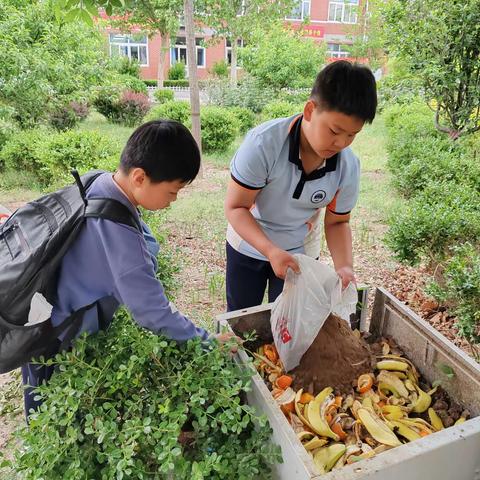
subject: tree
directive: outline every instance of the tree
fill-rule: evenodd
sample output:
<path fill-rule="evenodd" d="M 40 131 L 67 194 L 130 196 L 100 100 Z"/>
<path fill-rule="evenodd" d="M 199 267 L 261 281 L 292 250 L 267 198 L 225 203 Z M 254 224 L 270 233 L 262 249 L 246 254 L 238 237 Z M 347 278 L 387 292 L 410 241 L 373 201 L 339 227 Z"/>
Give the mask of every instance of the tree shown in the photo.
<path fill-rule="evenodd" d="M 157 84 L 159 88 L 163 88 L 165 57 L 169 47 L 170 37 L 175 36 L 178 30 L 180 22 L 179 20 L 180 16 L 183 12 L 183 4 L 182 0 L 152 0 L 148 1 L 135 2 L 135 7 L 127 2 L 124 7 L 115 9 L 116 16 L 109 22 L 113 25 L 125 30 L 130 31 L 132 27 L 138 27 L 150 37 L 158 34 L 161 38 L 161 47 L 159 53 L 159 60 L 157 74 Z"/>
<path fill-rule="evenodd" d="M 301 31 L 296 31 L 283 25 L 278 24 L 267 32 L 259 30 L 254 34 L 252 43 L 242 50 L 242 62 L 245 70 L 260 81 L 262 85 L 278 90 L 282 88 L 307 88 L 311 87 L 319 70 L 325 62 L 326 47 L 324 43 L 317 43 L 311 39 L 307 39 L 301 36 Z"/>
<path fill-rule="evenodd" d="M 421 78 L 426 98 L 435 111 L 435 125 L 438 130 L 447 133 L 453 138 L 480 130 L 480 0 L 390 0 L 382 5 L 382 13 L 385 29 L 385 40 L 389 51 L 397 55 L 407 63 L 411 71 Z"/>
<path fill-rule="evenodd" d="M 292 0 L 279 0 L 275 1 L 263 0 L 200 0 L 198 4 L 199 17 L 204 24 L 215 30 L 215 36 L 229 40 L 231 44 L 231 64 L 230 77 L 232 84 L 237 84 L 237 75 L 238 43 L 243 40 L 248 43 L 253 40 L 253 32 L 261 28 L 265 33 L 272 24 L 285 17 L 296 2 Z"/>
<path fill-rule="evenodd" d="M 358 20 L 356 24 L 346 28 L 347 37 L 353 42 L 347 47 L 351 57 L 357 60 L 367 59 L 369 66 L 374 71 L 386 63 L 386 57 L 384 49 L 383 29 L 381 13 L 378 5 L 381 0 L 370 0 L 362 5 L 357 13 Z"/>
<path fill-rule="evenodd" d="M 0 57 L 0 104 L 6 104 L 15 109 L 14 117 L 23 127 L 31 126 L 43 120 L 57 104 L 88 97 L 91 88 L 102 83 L 105 69 L 110 61 L 104 51 L 104 39 L 96 28 L 82 24 L 67 23 L 61 18 L 56 22 L 54 12 L 48 2 L 36 1 L 5 0 L 0 3 L 0 43 L 2 50 Z"/>
<path fill-rule="evenodd" d="M 149 18 L 152 25 L 155 23 L 155 15 L 165 19 L 171 11 L 166 9 L 176 5 L 175 0 L 167 1 L 153 0 L 52 0 L 56 5 L 57 9 L 67 11 L 68 18 L 75 20 L 92 21 L 91 16 L 98 16 L 98 8 L 104 8 L 107 15 L 119 14 L 127 17 L 145 19 Z M 192 133 L 201 150 L 201 131 L 199 109 L 199 95 L 195 49 L 195 42 L 193 18 L 193 0 L 185 0 L 183 6 L 186 15 L 189 15 L 188 25 L 186 25 L 186 29 L 188 56 L 192 61 L 188 62 L 189 66 L 189 72 L 190 94 L 192 113 Z M 163 24 L 159 18 L 156 25 Z M 192 19 L 190 22 L 190 11 L 192 11 Z"/>

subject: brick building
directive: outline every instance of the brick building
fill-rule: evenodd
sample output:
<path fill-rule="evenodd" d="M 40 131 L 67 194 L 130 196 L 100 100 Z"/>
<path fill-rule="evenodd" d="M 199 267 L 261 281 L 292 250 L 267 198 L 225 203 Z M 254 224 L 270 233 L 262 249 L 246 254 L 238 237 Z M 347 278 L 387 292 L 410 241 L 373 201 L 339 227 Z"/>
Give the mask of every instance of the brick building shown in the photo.
<path fill-rule="evenodd" d="M 286 22 L 296 26 L 302 25 L 305 19 L 309 18 L 309 23 L 303 26 L 305 36 L 326 43 L 329 58 L 345 58 L 349 57 L 348 46 L 349 42 L 348 35 L 360 20 L 359 10 L 368 6 L 368 0 L 297 0 L 298 4 L 286 18 Z M 119 33 L 112 29 L 107 29 L 110 55 L 120 54 L 138 60 L 141 66 L 141 74 L 143 79 L 156 79 L 158 67 L 161 42 L 160 36 L 156 36 L 150 39 L 140 31 L 133 31 L 128 35 Z M 223 59 L 230 63 L 230 43 L 224 39 L 212 46 L 204 46 L 204 42 L 210 39 L 213 32 L 207 28 L 196 34 L 197 65 L 199 78 L 205 78 L 209 76 L 209 71 L 215 63 Z M 164 68 L 165 79 L 170 66 L 179 60 L 187 61 L 185 29 L 181 26 L 175 40 L 171 45 L 167 53 Z"/>

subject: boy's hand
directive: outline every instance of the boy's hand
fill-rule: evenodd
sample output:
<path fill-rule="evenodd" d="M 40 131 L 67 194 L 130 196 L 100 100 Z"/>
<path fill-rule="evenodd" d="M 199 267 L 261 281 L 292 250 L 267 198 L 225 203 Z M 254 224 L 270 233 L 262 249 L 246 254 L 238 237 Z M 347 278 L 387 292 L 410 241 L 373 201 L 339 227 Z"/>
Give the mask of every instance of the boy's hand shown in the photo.
<path fill-rule="evenodd" d="M 342 290 L 346 288 L 349 284 L 351 282 L 355 285 L 357 284 L 354 272 L 352 267 L 347 266 L 339 268 L 336 272 L 340 277 L 342 282 Z"/>
<path fill-rule="evenodd" d="M 225 345 L 223 344 L 231 342 L 229 343 L 235 342 L 235 343 L 231 345 L 230 352 L 230 353 L 234 354 L 237 353 L 238 349 L 238 345 L 242 345 L 242 339 L 231 332 L 226 332 L 224 333 L 220 333 L 215 335 L 216 340 L 221 344 L 219 345 Z"/>
<path fill-rule="evenodd" d="M 288 268 L 290 268 L 296 273 L 300 273 L 300 270 L 298 264 L 293 256 L 284 250 L 276 247 L 271 252 L 268 257 L 272 268 L 276 276 L 282 279 L 285 279 L 286 273 Z"/>

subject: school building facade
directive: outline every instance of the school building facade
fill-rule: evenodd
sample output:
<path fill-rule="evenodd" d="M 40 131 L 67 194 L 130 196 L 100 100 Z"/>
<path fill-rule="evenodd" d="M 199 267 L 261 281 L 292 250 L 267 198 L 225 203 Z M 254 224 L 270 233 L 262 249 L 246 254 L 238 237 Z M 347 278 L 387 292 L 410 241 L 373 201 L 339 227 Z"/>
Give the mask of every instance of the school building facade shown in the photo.
<path fill-rule="evenodd" d="M 303 26 L 303 36 L 327 43 L 327 56 L 332 59 L 349 57 L 348 45 L 352 41 L 348 38 L 364 16 L 359 13 L 368 9 L 368 0 L 298 0 L 297 4 L 290 14 L 286 16 L 285 21 L 295 27 Z M 110 55 L 119 55 L 138 60 L 140 64 L 142 79 L 157 79 L 161 42 L 160 35 L 149 38 L 140 31 L 132 30 L 130 34 L 122 33 L 108 27 L 106 31 L 108 38 Z M 229 64 L 231 59 L 231 46 L 228 40 L 223 39 L 212 45 L 204 45 L 212 37 L 213 33 L 212 29 L 205 28 L 200 32 L 196 32 L 196 59 L 199 78 L 203 79 L 210 76 L 211 69 L 215 63 L 223 59 Z M 169 45 L 164 64 L 164 78 L 166 79 L 170 67 L 178 61 L 188 62 L 187 54 L 185 28 L 181 26 L 175 39 L 170 39 Z M 309 23 L 304 24 L 307 18 Z"/>

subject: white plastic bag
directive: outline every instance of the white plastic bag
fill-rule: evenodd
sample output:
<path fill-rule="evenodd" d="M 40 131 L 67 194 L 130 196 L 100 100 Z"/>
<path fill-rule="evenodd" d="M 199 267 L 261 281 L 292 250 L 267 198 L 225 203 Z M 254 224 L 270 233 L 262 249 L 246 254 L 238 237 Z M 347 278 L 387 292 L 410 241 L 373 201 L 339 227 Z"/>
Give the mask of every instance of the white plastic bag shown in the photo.
<path fill-rule="evenodd" d="M 354 284 L 350 284 L 342 292 L 341 279 L 331 267 L 305 255 L 298 254 L 294 256 L 299 263 L 300 273 L 296 275 L 290 268 L 287 272 L 284 287 L 282 292 L 273 305 L 271 317 L 271 327 L 274 341 L 281 360 L 287 372 L 295 368 L 316 337 L 331 312 L 349 322 L 350 314 L 355 312 L 357 300 L 357 292 Z"/>

